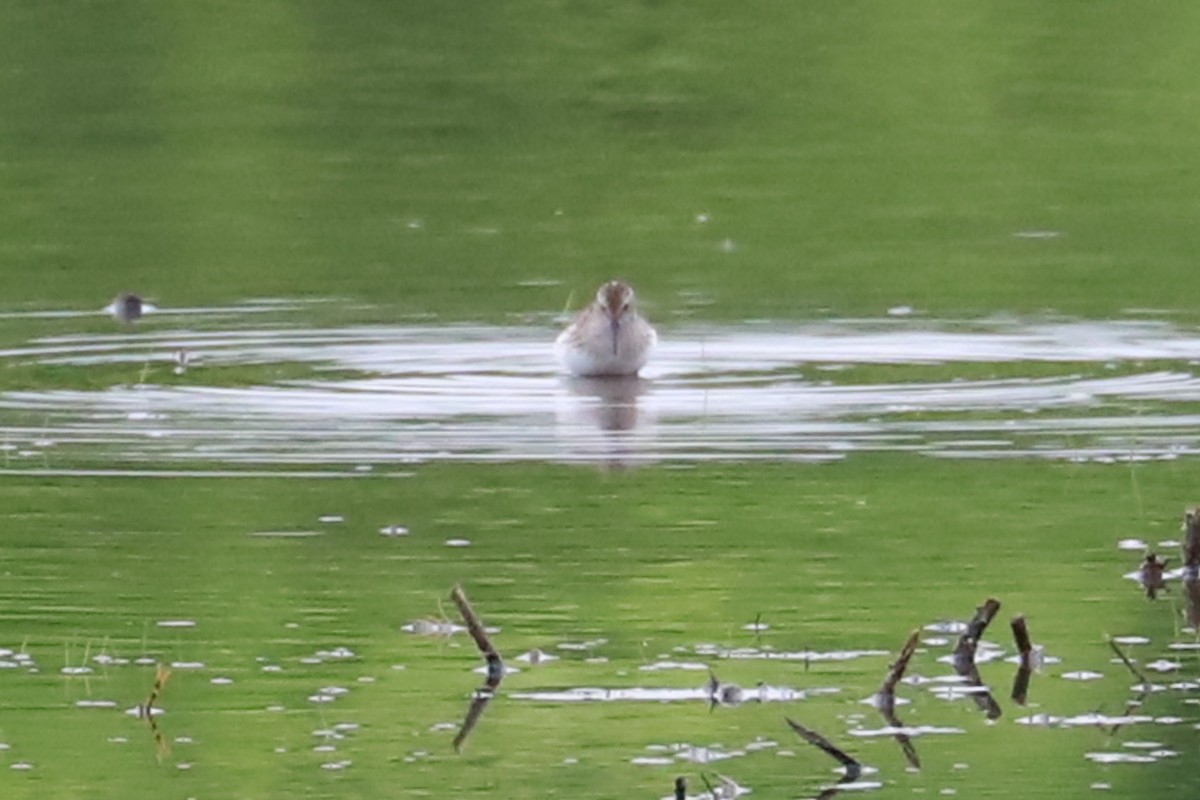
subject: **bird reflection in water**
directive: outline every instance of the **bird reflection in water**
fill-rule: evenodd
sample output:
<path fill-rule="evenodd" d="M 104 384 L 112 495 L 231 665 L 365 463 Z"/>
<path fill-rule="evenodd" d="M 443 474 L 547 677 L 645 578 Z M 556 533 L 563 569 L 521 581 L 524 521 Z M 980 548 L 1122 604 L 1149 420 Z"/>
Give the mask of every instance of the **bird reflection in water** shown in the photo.
<path fill-rule="evenodd" d="M 653 417 L 640 403 L 643 396 L 649 394 L 651 382 L 637 377 L 618 377 L 590 378 L 573 377 L 563 379 L 564 392 L 556 414 L 558 435 L 565 443 L 572 458 L 599 462 L 615 468 L 630 465 L 653 433 Z"/>

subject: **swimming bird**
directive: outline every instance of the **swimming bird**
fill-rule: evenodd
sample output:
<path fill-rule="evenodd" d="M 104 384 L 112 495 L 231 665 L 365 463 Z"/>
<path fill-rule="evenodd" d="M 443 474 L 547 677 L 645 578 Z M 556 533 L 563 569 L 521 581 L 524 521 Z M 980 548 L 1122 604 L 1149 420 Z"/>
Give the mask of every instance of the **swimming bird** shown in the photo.
<path fill-rule="evenodd" d="M 555 345 L 556 354 L 564 369 L 576 376 L 589 377 L 614 376 L 635 376 L 648 359 L 650 352 L 657 342 L 656 330 L 637 312 L 633 288 L 621 280 L 612 280 L 599 287 L 593 302 L 581 311 L 557 338 Z"/>

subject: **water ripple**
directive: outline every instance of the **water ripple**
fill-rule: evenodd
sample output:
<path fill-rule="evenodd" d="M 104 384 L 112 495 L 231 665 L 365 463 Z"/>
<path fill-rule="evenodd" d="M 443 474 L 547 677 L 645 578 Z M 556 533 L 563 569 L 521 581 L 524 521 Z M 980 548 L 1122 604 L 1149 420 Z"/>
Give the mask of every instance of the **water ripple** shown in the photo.
<path fill-rule="evenodd" d="M 144 365 L 167 365 L 184 349 L 198 365 L 173 384 L 133 383 L 98 389 L 11 390 L 0 394 L 6 469 L 54 470 L 56 466 L 214 470 L 280 467 L 370 468 L 435 460 L 502 461 L 518 460 L 635 462 L 728 459 L 833 460 L 857 451 L 911 451 L 951 458 L 1033 457 L 1096 460 L 1174 458 L 1195 453 L 1200 445 L 1200 382 L 1191 370 L 1200 356 L 1200 334 L 1159 322 L 1088 322 L 1027 325 L 995 323 L 954 331 L 890 320 L 834 322 L 791 329 L 750 325 L 665 332 L 663 345 L 643 380 L 577 381 L 556 375 L 549 344 L 552 330 L 476 326 L 300 328 L 278 326 L 216 331 L 142 330 L 130 333 L 46 337 L 0 351 L 0 362 L 75 368 L 130 366 L 130 380 L 144 380 Z M 856 384 L 847 369 L 863 365 L 964 365 L 1005 363 L 1003 378 L 898 381 Z M 313 377 L 244 387 L 220 386 L 218 367 L 305 364 Z"/>

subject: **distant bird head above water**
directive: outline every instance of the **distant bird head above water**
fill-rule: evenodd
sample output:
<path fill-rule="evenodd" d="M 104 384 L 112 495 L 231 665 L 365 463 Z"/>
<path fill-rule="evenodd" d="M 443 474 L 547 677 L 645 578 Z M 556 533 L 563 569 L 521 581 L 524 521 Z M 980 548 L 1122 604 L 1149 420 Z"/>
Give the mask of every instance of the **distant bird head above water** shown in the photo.
<path fill-rule="evenodd" d="M 142 317 L 146 305 L 139 295 L 128 293 L 122 293 L 117 296 L 106 310 L 116 319 L 125 324 L 130 324 Z"/>

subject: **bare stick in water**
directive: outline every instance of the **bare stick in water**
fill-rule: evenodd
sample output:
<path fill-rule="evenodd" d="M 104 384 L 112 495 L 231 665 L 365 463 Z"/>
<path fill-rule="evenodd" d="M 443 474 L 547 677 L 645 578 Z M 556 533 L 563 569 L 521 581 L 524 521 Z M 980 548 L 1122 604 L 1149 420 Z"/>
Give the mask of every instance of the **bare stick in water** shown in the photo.
<path fill-rule="evenodd" d="M 918 643 L 920 631 L 916 628 L 909 636 L 898 658 L 891 666 L 879 690 L 877 708 L 888 724 L 899 730 L 905 726 L 895 713 L 895 689 L 905 672 Z M 893 735 L 910 765 L 916 769 L 920 769 L 920 760 L 910 736 L 898 730 Z"/>
<path fill-rule="evenodd" d="M 485 685 L 475 692 L 463 723 L 453 742 L 454 751 L 459 751 L 493 697 L 503 678 L 505 669 L 500 655 L 492 644 L 480 619 L 470 604 L 461 586 L 455 586 L 451 593 L 451 598 L 458 608 L 471 636 L 487 663 L 487 674 Z"/>
<path fill-rule="evenodd" d="M 895 687 L 902 678 L 919 641 L 920 629 L 915 629 L 910 634 L 898 658 L 892 665 L 880 688 L 880 695 L 890 695 L 894 697 Z"/>
<path fill-rule="evenodd" d="M 1185 520 L 1186 535 L 1183 550 L 1185 568 L 1193 570 L 1200 570 L 1200 508 L 1186 512 Z"/>
<path fill-rule="evenodd" d="M 972 697 L 979 708 L 984 711 L 989 719 L 997 719 L 1003 714 L 998 704 L 984 685 L 976 664 L 975 657 L 979 641 L 1000 607 L 1000 602 L 990 597 L 979 607 L 957 644 L 953 654 L 953 665 L 957 674 L 967 679 L 968 686 L 986 689 L 980 693 L 973 693 Z"/>
<path fill-rule="evenodd" d="M 499 685 L 503 677 L 504 669 L 502 660 L 499 654 L 492 644 L 482 623 L 470 604 L 461 586 L 455 586 L 451 593 L 451 598 L 459 609 L 470 634 L 487 663 L 487 687 L 493 690 Z"/>
<path fill-rule="evenodd" d="M 1011 626 L 1020 657 L 1018 668 L 1014 681 L 1011 697 L 1017 704 L 1022 705 L 1026 703 L 1029 685 L 1032 673 L 1033 665 L 1032 653 L 1033 649 L 1027 626 L 1026 619 L 1022 614 L 1012 618 Z"/>

